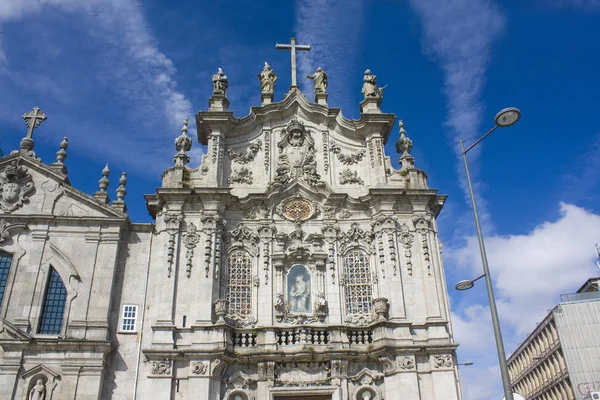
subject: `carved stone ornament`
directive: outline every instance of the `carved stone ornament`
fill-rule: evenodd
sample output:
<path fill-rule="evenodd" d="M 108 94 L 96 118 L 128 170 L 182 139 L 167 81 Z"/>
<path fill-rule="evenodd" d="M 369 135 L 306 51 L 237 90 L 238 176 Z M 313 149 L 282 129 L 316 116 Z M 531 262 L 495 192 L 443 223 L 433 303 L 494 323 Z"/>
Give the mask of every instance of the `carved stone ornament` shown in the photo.
<path fill-rule="evenodd" d="M 290 305 L 285 303 L 285 295 L 280 291 L 276 296 L 274 304 L 275 314 L 277 322 L 293 325 L 300 325 L 309 324 L 324 320 L 326 316 L 326 302 L 323 294 L 322 299 L 317 296 L 317 300 L 315 302 L 313 310 L 313 315 L 307 314 L 290 314 Z"/>
<path fill-rule="evenodd" d="M 365 385 L 372 385 L 376 381 L 380 380 L 384 378 L 383 374 L 377 371 L 371 370 L 365 367 L 360 372 L 353 376 L 347 377 L 356 384 Z"/>
<path fill-rule="evenodd" d="M 154 361 L 152 363 L 152 367 L 151 374 L 154 375 L 161 376 L 166 376 L 171 375 L 172 367 L 172 360 L 168 359 L 164 359 L 160 360 Z"/>
<path fill-rule="evenodd" d="M 394 362 L 392 357 L 387 355 L 381 355 L 380 357 L 379 355 L 379 360 L 381 363 L 383 368 L 383 372 L 386 374 L 395 372 L 396 370 L 396 366 Z"/>
<path fill-rule="evenodd" d="M 325 298 L 325 295 L 323 291 L 319 291 L 317 294 L 317 297 L 314 303 L 313 310 L 313 314 L 322 322 L 323 322 L 327 314 L 327 302 Z"/>
<path fill-rule="evenodd" d="M 341 241 L 342 245 L 347 246 L 354 245 L 360 243 L 370 243 L 372 238 L 372 234 L 362 229 L 358 223 L 355 222 L 351 224 L 350 230 L 346 232 L 341 235 Z"/>
<path fill-rule="evenodd" d="M 229 232 L 228 233 L 228 238 L 232 246 L 240 246 L 247 247 L 251 249 L 254 254 L 257 249 L 257 245 L 259 241 L 259 235 L 255 232 L 246 226 L 242 223 L 239 223 L 237 227 Z"/>
<path fill-rule="evenodd" d="M 341 172 L 339 174 L 339 183 L 342 185 L 356 184 L 363 185 L 364 183 L 363 179 L 359 176 L 357 171 L 351 171 L 348 167 Z"/>
<path fill-rule="evenodd" d="M 377 298 L 373 299 L 373 311 L 378 317 L 377 319 L 381 321 L 385 321 L 386 320 L 385 315 L 387 313 L 388 309 L 388 299 L 386 298 L 380 297 L 382 298 Z"/>
<path fill-rule="evenodd" d="M 402 356 L 397 360 L 398 368 L 402 370 L 411 370 L 415 368 L 415 361 L 414 356 Z"/>
<path fill-rule="evenodd" d="M 228 311 L 228 303 L 227 299 L 217 299 L 214 304 L 214 308 L 215 314 L 217 317 L 217 323 L 225 323 L 225 318 L 224 318 Z"/>
<path fill-rule="evenodd" d="M 262 148 L 262 140 L 258 140 L 252 144 L 247 148 L 246 154 L 235 152 L 229 149 L 228 152 L 229 158 L 234 162 L 241 164 L 247 164 L 255 159 L 257 154 Z"/>
<path fill-rule="evenodd" d="M 177 232 L 179 231 L 182 220 L 182 216 L 180 214 L 170 213 L 165 213 L 163 217 L 168 234 L 169 234 L 167 259 L 168 263 L 168 276 L 170 279 L 172 272 L 174 260 L 176 239 Z"/>
<path fill-rule="evenodd" d="M 227 363 L 225 360 L 216 358 L 218 359 L 213 360 L 212 364 L 212 368 L 211 375 L 214 377 L 220 378 L 222 377 L 224 372 L 227 367 Z"/>
<path fill-rule="evenodd" d="M 292 362 L 276 363 L 275 368 L 275 386 L 315 386 L 328 385 L 331 380 L 331 364 L 329 361 L 325 362 L 310 361 L 312 362 Z"/>
<path fill-rule="evenodd" d="M 9 213 L 23 206 L 23 204 L 28 202 L 35 189 L 34 183 L 32 177 L 28 172 L 28 168 L 24 166 L 19 166 L 15 159 L 7 166 L 4 171 L 0 173 L 0 209 L 7 213 Z"/>
<path fill-rule="evenodd" d="M 257 380 L 251 378 L 250 376 L 241 371 L 238 371 L 229 378 L 226 382 L 228 389 L 249 389 L 249 385 Z M 228 397 L 231 398 L 236 398 L 234 397 Z"/>
<path fill-rule="evenodd" d="M 366 150 L 363 149 L 355 153 L 343 153 L 341 148 L 333 139 L 330 143 L 330 149 L 337 157 L 340 162 L 345 165 L 349 165 L 356 164 L 363 159 L 366 154 Z"/>
<path fill-rule="evenodd" d="M 193 264 L 194 249 L 199 241 L 201 236 L 197 232 L 197 228 L 193 223 L 189 223 L 186 231 L 183 237 L 183 242 L 187 250 L 186 253 L 186 274 L 188 278 L 191 276 L 192 262 Z"/>
<path fill-rule="evenodd" d="M 356 326 L 365 326 L 370 325 L 378 320 L 378 315 L 374 313 L 369 313 L 367 314 L 350 314 L 345 317 L 344 322 L 346 324 Z"/>
<path fill-rule="evenodd" d="M 298 194 L 297 196 L 285 200 L 277 205 L 275 212 L 283 218 L 293 221 L 305 221 L 317 214 L 318 207 L 315 203 L 303 198 Z"/>
<path fill-rule="evenodd" d="M 206 374 L 208 370 L 208 362 L 198 361 L 196 362 L 192 362 L 191 365 L 191 373 L 195 375 L 206 375 Z"/>
<path fill-rule="evenodd" d="M 447 354 L 445 355 L 433 355 L 432 358 L 433 366 L 436 368 L 448 368 L 452 367 L 452 356 Z"/>
<path fill-rule="evenodd" d="M 414 241 L 414 235 L 410 231 L 410 229 L 407 224 L 403 223 L 400 227 L 399 242 L 404 246 L 405 250 L 404 254 L 406 259 L 407 271 L 409 276 L 412 276 L 413 271 L 412 264 L 412 252 L 411 248 Z"/>
<path fill-rule="evenodd" d="M 235 183 L 252 185 L 253 181 L 253 173 L 247 168 L 243 167 L 236 170 L 232 170 L 229 178 L 228 179 L 228 184 L 233 184 Z"/>
<path fill-rule="evenodd" d="M 23 224 L 10 224 L 3 219 L 1 219 L 0 222 L 0 243 L 7 239 L 11 237 L 10 230 L 13 229 L 19 228 L 23 229 L 27 229 L 27 225 Z"/>
<path fill-rule="evenodd" d="M 282 132 L 282 140 L 277 144 L 278 150 L 277 167 L 272 185 L 277 186 L 283 186 L 289 183 L 294 178 L 302 179 L 311 185 L 317 187 L 324 187 L 325 183 L 321 181 L 321 177 L 317 172 L 317 166 L 315 144 L 314 140 L 311 135 L 306 129 L 303 123 L 296 118 L 293 118 Z"/>

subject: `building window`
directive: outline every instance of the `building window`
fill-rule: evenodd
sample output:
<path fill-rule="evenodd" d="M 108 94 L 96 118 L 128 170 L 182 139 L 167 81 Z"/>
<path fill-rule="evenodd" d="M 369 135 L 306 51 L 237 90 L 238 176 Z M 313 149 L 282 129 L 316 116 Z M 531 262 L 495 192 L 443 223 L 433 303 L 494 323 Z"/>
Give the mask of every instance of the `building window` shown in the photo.
<path fill-rule="evenodd" d="M 241 250 L 236 250 L 230 254 L 229 258 L 228 281 L 228 291 L 227 298 L 229 305 L 228 315 L 244 318 L 251 315 L 252 295 L 252 259 L 248 252 Z"/>
<path fill-rule="evenodd" d="M 4 294 L 12 261 L 12 256 L 6 253 L 0 252 L 0 307 L 1 307 Z"/>
<path fill-rule="evenodd" d="M 372 279 L 369 264 L 368 256 L 364 251 L 354 250 L 346 254 L 344 258 L 345 290 L 346 313 L 350 315 L 354 314 L 365 315 L 371 313 L 372 305 Z"/>
<path fill-rule="evenodd" d="M 62 329 L 63 318 L 67 294 L 67 292 L 60 276 L 53 267 L 50 267 L 50 273 L 43 303 L 41 320 L 39 326 L 38 333 L 43 334 L 59 334 Z"/>
<path fill-rule="evenodd" d="M 138 305 L 124 305 L 123 308 L 122 318 L 121 325 L 121 332 L 136 332 L 136 322 Z"/>

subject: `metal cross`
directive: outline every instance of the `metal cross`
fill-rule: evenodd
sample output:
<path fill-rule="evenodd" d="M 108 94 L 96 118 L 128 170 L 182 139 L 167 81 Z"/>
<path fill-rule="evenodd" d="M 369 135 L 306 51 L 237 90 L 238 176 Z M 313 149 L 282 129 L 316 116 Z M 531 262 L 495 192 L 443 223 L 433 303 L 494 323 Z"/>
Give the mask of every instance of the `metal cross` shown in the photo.
<path fill-rule="evenodd" d="M 22 117 L 25 121 L 28 127 L 27 138 L 31 139 L 34 131 L 41 123 L 43 121 L 47 119 L 47 117 L 43 111 L 38 107 L 34 107 L 31 111 L 22 115 Z"/>
<path fill-rule="evenodd" d="M 310 45 L 296 45 L 296 41 L 295 37 L 290 39 L 291 44 L 276 44 L 276 49 L 280 49 L 284 50 L 291 49 L 291 56 L 292 76 L 292 80 L 291 87 L 297 87 L 296 76 L 296 50 L 303 50 L 310 51 L 311 47 Z"/>

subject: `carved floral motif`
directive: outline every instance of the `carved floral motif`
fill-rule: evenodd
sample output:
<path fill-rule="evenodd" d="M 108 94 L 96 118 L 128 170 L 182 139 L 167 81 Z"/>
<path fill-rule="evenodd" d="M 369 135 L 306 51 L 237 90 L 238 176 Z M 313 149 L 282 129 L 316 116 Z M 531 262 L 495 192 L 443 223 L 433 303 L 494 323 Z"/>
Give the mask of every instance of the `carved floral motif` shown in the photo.
<path fill-rule="evenodd" d="M 236 170 L 232 170 L 229 178 L 228 179 L 228 183 L 231 184 L 237 183 L 242 184 L 247 184 L 249 185 L 253 183 L 253 173 L 247 168 L 243 167 Z"/>
<path fill-rule="evenodd" d="M 452 367 L 452 359 L 451 355 L 433 355 L 432 357 L 432 361 L 435 368 L 448 368 Z"/>
<path fill-rule="evenodd" d="M 197 375 L 205 375 L 208 370 L 208 365 L 206 362 L 200 361 L 198 362 L 193 362 L 191 366 L 191 373 Z"/>
<path fill-rule="evenodd" d="M 0 175 L 0 209 L 7 213 L 9 213 L 23 206 L 24 203 L 28 202 L 35 189 L 34 183 L 31 174 L 28 173 L 28 168 L 24 166 L 19 166 L 16 160 L 10 163 Z"/>
<path fill-rule="evenodd" d="M 405 256 L 407 260 L 407 271 L 409 276 L 412 276 L 413 269 L 412 268 L 412 260 L 411 262 L 412 254 L 412 250 L 411 250 L 414 239 L 414 235 L 410 231 L 410 229 L 407 224 L 403 223 L 400 227 L 400 235 L 399 240 L 401 244 L 405 247 Z"/>
<path fill-rule="evenodd" d="M 359 176 L 357 171 L 351 171 L 348 167 L 341 172 L 339 174 L 339 183 L 342 185 L 352 184 L 356 184 L 363 185 L 364 183 L 363 179 Z"/>
<path fill-rule="evenodd" d="M 398 366 L 399 369 L 406 370 L 410 370 L 415 368 L 415 360 L 413 356 L 404 356 L 399 358 L 397 362 Z"/>
<path fill-rule="evenodd" d="M 168 359 L 163 359 L 161 360 L 153 361 L 152 363 L 152 367 L 151 374 L 154 375 L 169 375 L 171 374 L 172 366 L 172 360 Z"/>

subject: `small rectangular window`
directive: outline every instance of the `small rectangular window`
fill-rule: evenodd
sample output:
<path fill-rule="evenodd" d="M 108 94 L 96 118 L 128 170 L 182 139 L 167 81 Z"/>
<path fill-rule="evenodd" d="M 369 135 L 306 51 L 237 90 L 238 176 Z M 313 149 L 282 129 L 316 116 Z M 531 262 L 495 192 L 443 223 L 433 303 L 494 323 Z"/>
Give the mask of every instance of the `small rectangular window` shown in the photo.
<path fill-rule="evenodd" d="M 124 305 L 123 308 L 121 327 L 121 332 L 136 332 L 136 325 L 137 311 L 138 305 Z"/>

